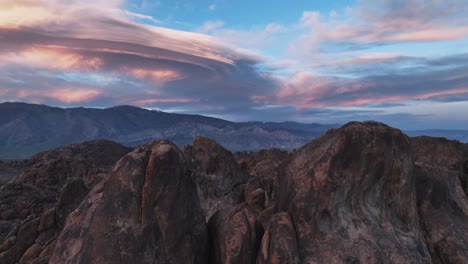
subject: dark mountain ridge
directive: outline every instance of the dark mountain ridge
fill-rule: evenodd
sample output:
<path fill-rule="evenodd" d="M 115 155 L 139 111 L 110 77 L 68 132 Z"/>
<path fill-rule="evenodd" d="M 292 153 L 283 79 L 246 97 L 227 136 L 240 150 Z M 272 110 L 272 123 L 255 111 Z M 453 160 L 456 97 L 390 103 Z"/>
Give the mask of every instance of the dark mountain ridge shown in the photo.
<path fill-rule="evenodd" d="M 99 139 L 108 139 L 129 146 L 136 146 L 158 138 L 162 138 L 170 140 L 180 147 L 190 143 L 197 136 L 206 136 L 219 142 L 231 151 L 246 150 L 256 150 L 275 147 L 290 150 L 298 147 L 337 125 L 303 124 L 292 122 L 275 123 L 269 122 L 232 122 L 220 119 L 198 115 L 178 114 L 144 109 L 132 106 L 118 106 L 104 109 L 90 108 L 62 108 L 22 103 L 1 103 L 0 108 L 0 159 L 18 159 L 30 156 L 38 152 L 69 144 Z"/>
<path fill-rule="evenodd" d="M 138 107 L 125 105 L 102 109 L 96 108 L 62 108 L 43 105 L 7 102 L 0 104 L 0 159 L 22 159 L 27 158 L 39 152 L 65 145 L 101 139 L 111 140 L 124 145 L 134 147 L 159 138 L 167 139 L 173 142 L 180 148 L 189 143 L 197 136 L 204 136 L 215 140 L 231 151 L 256 151 L 261 149 L 278 148 L 289 151 L 297 148 L 318 137 L 331 128 L 337 128 L 339 124 L 321 124 L 315 123 L 307 124 L 288 121 L 284 122 L 232 122 L 221 119 L 199 115 L 168 113 L 160 111 L 143 109 Z M 411 136 L 417 136 L 426 135 L 454 139 L 464 142 L 468 142 L 468 131 L 460 130 L 439 130 L 404 131 Z"/>

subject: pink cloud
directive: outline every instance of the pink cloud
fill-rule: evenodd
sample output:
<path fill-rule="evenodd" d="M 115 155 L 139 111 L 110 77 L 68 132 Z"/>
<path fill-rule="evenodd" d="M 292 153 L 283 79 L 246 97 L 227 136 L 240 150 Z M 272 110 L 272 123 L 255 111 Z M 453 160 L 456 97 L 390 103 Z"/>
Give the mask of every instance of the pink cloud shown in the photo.
<path fill-rule="evenodd" d="M 468 18 L 464 12 L 468 6 L 468 2 L 451 0 L 441 2 L 435 1 L 421 1 L 417 0 L 399 1 L 376 0 L 378 1 L 363 0 L 356 6 L 347 10 L 345 16 L 323 16 L 318 12 L 304 11 L 300 22 L 301 27 L 308 30 L 299 40 L 292 44 L 291 49 L 307 50 L 310 55 L 319 52 L 321 45 L 328 42 L 343 43 L 369 44 L 378 43 L 413 42 L 423 42 L 446 41 L 461 39 L 468 37 Z"/>
<path fill-rule="evenodd" d="M 59 89 L 57 88 L 51 88 L 48 90 L 17 89 L 12 89 L 4 88 L 0 90 L 0 93 L 7 97 L 11 97 L 13 96 L 21 100 L 30 101 L 36 103 L 43 103 L 50 100 L 66 104 L 78 103 L 82 103 L 91 101 L 104 94 L 103 92 L 95 89 L 85 88 L 79 88 L 63 87 Z"/>

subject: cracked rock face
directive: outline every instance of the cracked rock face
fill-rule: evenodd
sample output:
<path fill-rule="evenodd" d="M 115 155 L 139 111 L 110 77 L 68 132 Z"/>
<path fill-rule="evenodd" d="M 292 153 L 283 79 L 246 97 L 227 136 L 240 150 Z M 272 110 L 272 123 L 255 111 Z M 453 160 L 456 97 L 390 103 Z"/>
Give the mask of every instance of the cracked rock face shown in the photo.
<path fill-rule="evenodd" d="M 299 251 L 303 263 L 430 263 L 431 259 L 420 229 L 416 205 L 416 200 L 412 170 L 413 166 L 412 151 L 408 138 L 399 131 L 379 123 L 370 122 L 362 123 L 352 122 L 337 130 L 330 131 L 320 138 L 311 142 L 295 152 L 286 170 L 287 174 L 283 185 L 281 207 L 289 213 L 295 226 Z"/>
<path fill-rule="evenodd" d="M 206 263 L 207 253 L 207 233 L 203 214 L 198 202 L 195 185 L 190 176 L 190 171 L 181 151 L 173 144 L 167 141 L 158 140 L 143 146 L 125 156 L 117 163 L 108 180 L 101 191 L 91 194 L 69 218 L 59 238 L 50 263 Z"/>

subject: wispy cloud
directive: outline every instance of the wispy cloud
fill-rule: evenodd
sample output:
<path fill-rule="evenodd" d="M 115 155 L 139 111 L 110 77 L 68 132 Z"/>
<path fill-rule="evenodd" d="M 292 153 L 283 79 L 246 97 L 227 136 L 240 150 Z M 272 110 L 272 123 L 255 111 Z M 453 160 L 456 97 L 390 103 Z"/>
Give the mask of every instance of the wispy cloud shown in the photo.
<path fill-rule="evenodd" d="M 381 0 L 375 1 L 361 0 L 357 6 L 347 9 L 344 15 L 339 17 L 335 13 L 327 16 L 315 11 L 304 11 L 300 21 L 300 26 L 307 30 L 295 44 L 295 48 L 302 48 L 310 53 L 314 53 L 326 50 L 329 45 L 340 46 L 345 49 L 358 49 L 371 45 L 378 45 L 396 43 L 419 42 L 432 42 L 462 39 L 468 37 L 468 18 L 465 11 L 468 6 L 468 2 L 456 0 L 439 1 L 419 0 L 400 1 L 392 0 Z"/>
<path fill-rule="evenodd" d="M 203 33 L 212 32 L 210 31 L 216 30 L 223 27 L 224 26 L 224 22 L 221 20 L 215 20 L 213 21 L 206 21 L 203 25 L 198 31 L 202 32 Z"/>

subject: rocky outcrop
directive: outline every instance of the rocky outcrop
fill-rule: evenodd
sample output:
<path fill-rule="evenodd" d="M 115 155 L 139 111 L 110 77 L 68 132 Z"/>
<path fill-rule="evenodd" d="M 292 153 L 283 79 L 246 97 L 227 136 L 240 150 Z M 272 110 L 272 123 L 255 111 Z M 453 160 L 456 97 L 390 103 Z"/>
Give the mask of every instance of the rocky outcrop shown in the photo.
<path fill-rule="evenodd" d="M 262 239 L 260 249 L 258 253 L 257 264 L 278 264 L 280 263 L 297 264 L 301 263 L 297 244 L 296 232 L 290 217 L 288 214 L 283 212 L 274 215 L 269 222 L 268 226 Z"/>
<path fill-rule="evenodd" d="M 462 188 L 468 196 L 468 144 L 463 144 L 458 141 L 450 140 L 444 138 L 424 137 L 416 137 L 411 139 L 416 161 L 419 165 L 423 164 L 433 166 L 446 168 L 454 172 L 459 177 Z"/>
<path fill-rule="evenodd" d="M 287 175 L 282 185 L 280 209 L 289 212 L 297 234 L 298 249 L 303 263 L 430 263 L 431 259 L 419 225 L 413 176 L 412 171 L 413 165 L 412 152 L 409 139 L 400 131 L 379 123 L 371 122 L 360 123 L 352 122 L 337 130 L 330 131 L 320 138 L 311 142 L 294 153 L 286 170 Z"/>
<path fill-rule="evenodd" d="M 170 142 L 160 140 L 145 145 L 128 154 L 117 163 L 101 192 L 95 191 L 69 216 L 64 229 L 59 237 L 50 263 L 206 263 L 207 255 L 207 232 L 202 210 L 199 204 L 195 184 L 191 178 L 189 165 L 184 159 L 182 152 Z"/>
<path fill-rule="evenodd" d="M 204 137 L 196 137 L 193 142 L 193 146 L 187 145 L 184 149 L 185 158 L 192 163 L 193 171 L 193 177 L 197 185 L 200 202 L 207 220 L 219 209 L 225 209 L 236 205 L 242 198 L 242 184 L 246 183 L 248 179 L 248 175 L 246 171 L 242 170 L 234 158 L 233 154 L 214 141 Z"/>
<path fill-rule="evenodd" d="M 451 141 L 439 138 L 420 137 L 412 139 L 412 143 L 415 154 L 415 175 L 417 190 L 418 205 L 419 215 L 421 219 L 421 225 L 426 234 L 427 241 L 434 263 L 468 263 L 468 223 L 468 205 L 466 194 L 463 190 L 463 180 L 466 184 L 466 171 L 464 167 L 466 158 L 463 145 L 456 141 Z"/>
<path fill-rule="evenodd" d="M 211 239 L 211 249 L 210 264 L 223 263 L 228 264 L 243 263 L 247 264 L 255 262 L 262 235 L 262 228 L 256 220 L 255 214 L 247 203 L 242 203 L 233 208 L 218 210 L 209 221 L 209 227 Z"/>
<path fill-rule="evenodd" d="M 234 155 L 210 139 L 199 137 L 182 152 L 173 144 L 164 140 L 158 140 L 139 147 L 118 161 L 110 172 L 110 165 L 115 158 L 107 155 L 114 148 L 84 148 L 76 152 L 68 146 L 61 152 L 45 154 L 30 164 L 27 170 L 0 189 L 0 221 L 0 229 L 5 234 L 0 237 L 0 263 L 66 263 L 292 263 L 344 263 L 348 264 L 367 263 L 468 263 L 468 202 L 466 192 L 468 147 L 458 142 L 429 137 L 409 138 L 400 131 L 376 122 L 351 122 L 322 136 L 290 154 L 279 150 L 267 150 L 257 153 L 245 152 Z"/>
<path fill-rule="evenodd" d="M 238 163 L 247 170 L 249 174 L 265 178 L 278 178 L 281 176 L 283 163 L 287 160 L 288 155 L 287 151 L 274 148 L 275 149 L 261 150 L 258 152 L 239 152 L 235 153 L 235 157 Z"/>
<path fill-rule="evenodd" d="M 58 203 L 52 208 L 43 212 L 40 217 L 35 218 L 31 214 L 27 219 L 17 226 L 7 235 L 5 240 L 0 247 L 0 263 L 16 263 L 25 264 L 30 263 L 35 264 L 44 263 L 48 263 L 55 245 L 57 236 L 59 235 L 62 228 L 62 224 L 70 213 L 74 210 L 87 194 L 88 190 L 81 178 L 70 178 L 65 185 L 60 195 Z"/>
<path fill-rule="evenodd" d="M 54 206 L 63 187 L 69 178 L 82 178 L 87 188 L 91 188 L 105 176 L 115 162 L 131 150 L 114 142 L 104 140 L 99 141 L 87 142 L 80 144 L 69 145 L 49 151 L 37 154 L 28 160 L 12 163 L 12 166 L 22 171 L 7 183 L 0 187 L 0 242 L 6 234 L 1 226 L 7 226 L 10 228 L 20 223 L 28 217 L 36 218 L 44 211 Z"/>

